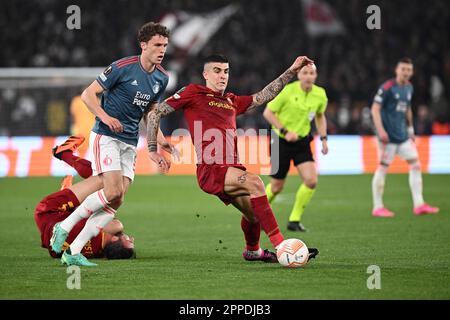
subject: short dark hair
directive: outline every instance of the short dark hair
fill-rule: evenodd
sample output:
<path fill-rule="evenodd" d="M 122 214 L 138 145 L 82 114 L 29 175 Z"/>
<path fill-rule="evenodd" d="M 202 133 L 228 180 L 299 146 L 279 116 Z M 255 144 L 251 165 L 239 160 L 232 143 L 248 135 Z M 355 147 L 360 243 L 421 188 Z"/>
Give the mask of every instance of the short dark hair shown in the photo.
<path fill-rule="evenodd" d="M 400 63 L 413 64 L 412 59 L 408 57 L 404 57 L 398 60 L 398 64 Z"/>
<path fill-rule="evenodd" d="M 208 63 L 214 62 L 223 63 L 227 63 L 229 62 L 226 56 L 225 56 L 221 54 L 214 54 L 209 56 L 204 59 L 204 65 Z"/>
<path fill-rule="evenodd" d="M 114 241 L 116 242 L 111 242 L 105 245 L 104 250 L 103 249 L 106 258 L 109 259 L 127 259 L 134 258 L 136 257 L 135 250 L 132 248 L 125 248 L 121 242 L 122 241 Z"/>
<path fill-rule="evenodd" d="M 170 32 L 168 28 L 160 24 L 152 22 L 149 22 L 145 24 L 139 29 L 137 39 L 139 43 L 142 42 L 148 42 L 153 36 L 158 35 L 168 38 L 170 37 Z"/>

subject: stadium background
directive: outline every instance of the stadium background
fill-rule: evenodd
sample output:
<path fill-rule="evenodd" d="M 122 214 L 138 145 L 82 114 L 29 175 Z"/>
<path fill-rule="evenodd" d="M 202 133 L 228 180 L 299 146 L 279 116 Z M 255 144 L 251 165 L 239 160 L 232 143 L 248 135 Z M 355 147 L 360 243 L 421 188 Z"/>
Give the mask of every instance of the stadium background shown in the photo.
<path fill-rule="evenodd" d="M 434 173 L 450 172 L 450 88 L 450 51 L 447 37 L 441 37 L 449 28 L 449 5 L 444 1 L 423 2 L 395 1 L 378 1 L 381 11 L 381 30 L 370 30 L 366 27 L 368 1 L 316 1 L 305 0 L 276 2 L 271 0 L 235 2 L 217 0 L 205 2 L 191 1 L 151 1 L 141 2 L 115 1 L 114 7 L 107 1 L 76 1 L 81 10 L 81 30 L 67 30 L 66 21 L 70 15 L 65 9 L 73 3 L 68 1 L 19 1 L 5 1 L 0 16 L 1 30 L 16 30 L 12 32 L 2 32 L 0 58 L 0 176 L 61 175 L 71 172 L 69 168 L 59 164 L 46 155 L 55 142 L 53 138 L 36 138 L 66 136 L 84 126 L 83 133 L 87 135 L 91 124 L 85 113 L 74 116 L 70 109 L 82 109 L 78 94 L 105 66 L 121 57 L 140 53 L 135 37 L 137 28 L 146 21 L 162 21 L 171 27 L 173 35 L 168 53 L 163 63 L 172 78 L 166 97 L 188 82 L 201 83 L 201 58 L 215 52 L 224 52 L 231 61 L 230 91 L 245 94 L 256 92 L 288 66 L 297 54 L 312 56 L 319 68 L 318 84 L 326 88 L 329 100 L 327 111 L 328 131 L 330 135 L 374 135 L 369 106 L 378 86 L 393 75 L 394 64 L 401 56 L 411 56 L 415 66 L 413 108 L 416 133 L 424 137 L 418 140 L 424 171 Z M 321 173 L 357 173 L 372 172 L 376 165 L 376 148 L 374 139 L 342 136 L 330 138 L 331 152 L 327 159 L 316 153 Z M 268 129 L 261 107 L 252 114 L 238 117 L 238 127 L 244 129 Z M 181 112 L 177 112 L 162 121 L 162 129 L 168 136 L 177 128 L 186 128 Z M 145 149 L 142 142 L 137 172 L 144 174 L 156 172 L 145 156 Z M 174 174 L 192 174 L 193 166 L 175 166 Z M 407 167 L 397 160 L 390 172 L 407 172 Z"/>
<path fill-rule="evenodd" d="M 0 299 L 283 299 L 450 299 L 449 250 L 450 200 L 448 196 L 450 156 L 449 122 L 450 74 L 449 29 L 450 1 L 387 1 L 327 0 L 311 2 L 307 0 L 193 1 L 127 1 L 5 0 L 0 11 L 0 236 Z M 78 95 L 87 84 L 113 60 L 140 53 L 135 38 L 138 27 L 146 21 L 166 19 L 183 35 L 171 38 L 170 51 L 163 62 L 173 81 L 167 95 L 188 82 L 200 82 L 201 58 L 213 52 L 223 52 L 230 58 L 232 71 L 229 90 L 242 94 L 254 93 L 289 66 L 296 55 L 305 53 L 315 59 L 319 69 L 318 84 L 326 88 L 329 98 L 327 111 L 330 154 L 323 157 L 315 151 L 321 175 L 317 190 L 302 219 L 309 232 L 300 235 L 286 230 L 286 224 L 300 181 L 292 176 L 272 206 L 285 237 L 301 238 L 309 246 L 320 248 L 320 256 L 304 269 L 287 270 L 276 264 L 250 264 L 242 259 L 243 239 L 237 211 L 200 190 L 194 176 L 178 174 L 192 171 L 193 165 L 173 166 L 171 176 L 139 176 L 132 185 L 118 216 L 124 224 L 125 230 L 136 238 L 137 259 L 128 261 L 96 260 L 100 267 L 81 270 L 81 291 L 67 288 L 68 273 L 39 246 L 39 235 L 32 217 L 36 204 L 46 195 L 58 190 L 61 175 L 72 172 L 62 162 L 52 158 L 51 148 L 72 133 L 71 106 L 80 112 Z M 415 64 L 413 111 L 423 170 L 434 174 L 423 174 L 425 200 L 441 209 L 439 214 L 416 217 L 411 214 L 412 205 L 407 174 L 388 175 L 384 201 L 397 215 L 392 219 L 376 219 L 371 216 L 371 173 L 376 165 L 373 129 L 368 108 L 380 83 L 392 77 L 395 63 L 401 56 L 410 56 Z M 243 129 L 268 128 L 261 115 L 262 106 L 255 114 L 238 118 L 238 126 Z M 81 7 L 81 30 L 68 30 L 66 8 L 74 3 Z M 366 8 L 375 3 L 381 8 L 381 30 L 368 30 Z M 140 174 L 155 173 L 142 140 L 137 169 Z M 370 290 L 368 286 L 368 266 L 380 266 L 382 290 Z M 184 126 L 181 114 L 175 114 L 162 123 L 165 134 Z M 306 308 L 294 301 L 290 310 L 304 314 Z M 390 170 L 404 172 L 408 169 L 397 161 Z M 268 239 L 262 234 L 262 247 L 271 248 Z M 241 137 L 241 142 L 268 137 Z M 89 124 L 77 121 L 77 125 L 89 130 Z M 118 303 L 112 310 L 120 310 Z"/>

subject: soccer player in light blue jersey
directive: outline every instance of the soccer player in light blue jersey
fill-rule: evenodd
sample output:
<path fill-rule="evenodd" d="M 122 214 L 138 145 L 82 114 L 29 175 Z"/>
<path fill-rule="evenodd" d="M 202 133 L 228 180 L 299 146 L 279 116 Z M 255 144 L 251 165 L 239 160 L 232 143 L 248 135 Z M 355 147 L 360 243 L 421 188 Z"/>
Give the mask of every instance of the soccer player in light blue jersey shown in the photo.
<path fill-rule="evenodd" d="M 414 208 L 413 213 L 417 215 L 436 213 L 440 210 L 431 206 L 424 202 L 422 191 L 422 178 L 417 149 L 414 140 L 413 118 L 411 107 L 411 102 L 413 91 L 413 86 L 409 81 L 413 74 L 413 66 L 411 58 L 402 58 L 397 64 L 395 71 L 396 77 L 382 84 L 375 97 L 372 106 L 372 114 L 378 138 L 379 153 L 379 165 L 375 173 L 372 181 L 373 207 L 372 215 L 379 217 L 393 217 L 395 213 L 385 208 L 382 199 L 384 189 L 386 173 L 396 154 L 409 163 L 409 183 L 412 195 Z"/>
<path fill-rule="evenodd" d="M 103 182 L 103 188 L 89 195 L 72 214 L 59 224 L 55 225 L 51 242 L 52 249 L 57 253 L 61 252 L 64 241 L 71 230 L 80 220 L 88 218 L 85 226 L 62 256 L 61 261 L 68 265 L 80 265 L 91 266 L 95 264 L 89 262 L 80 252 L 87 241 L 94 237 L 114 218 L 116 211 L 119 207 L 130 184 L 133 180 L 136 157 L 136 148 L 139 136 L 138 132 L 140 120 L 147 114 L 154 104 L 158 103 L 161 99 L 169 80 L 167 73 L 160 65 L 166 52 L 169 36 L 169 30 L 162 25 L 151 22 L 142 26 L 138 34 L 138 41 L 142 50 L 141 55 L 124 58 L 113 63 L 103 71 L 91 85 L 83 91 L 81 97 L 89 109 L 97 118 L 90 137 L 90 146 L 93 157 L 93 175 L 99 175 Z M 101 94 L 101 102 L 96 96 Z M 161 144 L 163 137 L 157 140 Z"/>

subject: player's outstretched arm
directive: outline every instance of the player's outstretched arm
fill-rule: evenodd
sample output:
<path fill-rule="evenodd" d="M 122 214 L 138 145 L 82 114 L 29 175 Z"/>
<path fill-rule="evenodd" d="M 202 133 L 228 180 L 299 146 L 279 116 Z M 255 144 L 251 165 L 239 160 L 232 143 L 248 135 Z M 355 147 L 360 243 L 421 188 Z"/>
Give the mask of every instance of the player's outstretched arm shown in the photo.
<path fill-rule="evenodd" d="M 170 142 L 169 143 L 161 130 L 160 126 L 158 129 L 157 140 L 157 142 L 161 147 L 163 150 L 171 154 L 176 160 L 180 160 L 180 153 Z M 152 104 L 149 110 L 145 114 L 143 118 L 145 125 L 146 129 L 148 126 L 148 117 L 149 111 L 157 107 L 157 103 L 153 103 L 155 104 Z"/>
<path fill-rule="evenodd" d="M 276 97 L 281 91 L 284 87 L 296 74 L 303 66 L 313 63 L 314 62 L 305 56 L 298 56 L 291 67 L 289 68 L 282 74 L 263 89 L 257 93 L 253 94 L 253 102 L 247 110 L 248 111 L 258 106 L 266 103 L 270 101 Z"/>
<path fill-rule="evenodd" d="M 155 162 L 158 166 L 159 170 L 164 173 L 167 172 L 170 167 L 170 162 L 161 155 L 157 153 L 158 131 L 161 117 L 163 117 L 169 114 L 175 110 L 171 106 L 164 102 L 158 104 L 148 113 L 147 122 L 147 138 L 148 148 L 150 155 L 151 160 Z"/>

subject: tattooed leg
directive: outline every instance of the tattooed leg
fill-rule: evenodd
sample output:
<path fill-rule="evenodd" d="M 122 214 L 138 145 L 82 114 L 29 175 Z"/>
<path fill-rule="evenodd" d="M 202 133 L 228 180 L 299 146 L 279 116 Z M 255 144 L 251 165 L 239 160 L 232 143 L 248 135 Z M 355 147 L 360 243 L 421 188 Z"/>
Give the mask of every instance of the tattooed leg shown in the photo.
<path fill-rule="evenodd" d="M 246 180 L 247 174 L 247 173 L 242 174 L 244 175 L 238 176 L 237 181 L 238 179 L 238 183 L 243 184 L 245 183 L 247 179 Z"/>

